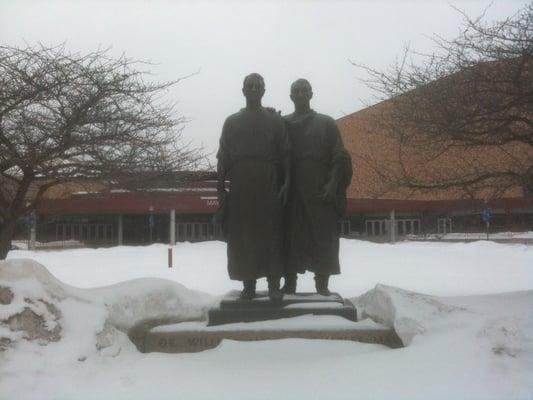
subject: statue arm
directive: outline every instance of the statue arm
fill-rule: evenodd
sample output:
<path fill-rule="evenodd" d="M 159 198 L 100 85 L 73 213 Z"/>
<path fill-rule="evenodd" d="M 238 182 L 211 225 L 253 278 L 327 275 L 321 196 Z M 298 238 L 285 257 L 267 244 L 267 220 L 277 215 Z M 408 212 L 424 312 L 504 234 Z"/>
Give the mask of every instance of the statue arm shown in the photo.
<path fill-rule="evenodd" d="M 283 183 L 279 193 L 279 198 L 283 206 L 285 206 L 287 202 L 291 181 L 291 168 L 290 147 L 290 143 L 288 135 L 288 131 L 284 120 L 280 118 L 282 125 L 282 130 L 280 148 L 282 168 L 283 170 Z"/>
<path fill-rule="evenodd" d="M 225 184 L 226 179 L 228 170 L 230 157 L 226 142 L 229 128 L 229 123 L 227 119 L 224 124 L 221 136 L 219 145 L 219 149 L 217 153 L 217 190 L 219 205 L 222 206 L 225 204 L 226 198 L 228 193 L 226 189 Z"/>
<path fill-rule="evenodd" d="M 223 161 L 219 159 L 217 163 L 217 192 L 219 204 L 222 206 L 225 202 L 227 196 L 227 192 L 225 187 L 225 183 L 227 171 L 226 167 Z"/>
<path fill-rule="evenodd" d="M 284 179 L 283 184 L 280 190 L 279 197 L 281 201 L 283 206 L 285 206 L 287 202 L 289 190 L 291 182 L 290 161 L 290 155 L 287 151 L 283 158 L 282 163 L 283 163 Z"/>
<path fill-rule="evenodd" d="M 329 201 L 334 202 L 336 199 L 339 187 L 343 180 L 343 175 L 345 175 L 346 165 L 349 164 L 350 168 L 350 177 L 347 179 L 351 179 L 351 161 L 349 153 L 346 150 L 343 144 L 340 132 L 334 120 L 331 120 L 328 128 L 330 141 L 330 166 L 328 182 L 325 184 L 323 199 Z"/>

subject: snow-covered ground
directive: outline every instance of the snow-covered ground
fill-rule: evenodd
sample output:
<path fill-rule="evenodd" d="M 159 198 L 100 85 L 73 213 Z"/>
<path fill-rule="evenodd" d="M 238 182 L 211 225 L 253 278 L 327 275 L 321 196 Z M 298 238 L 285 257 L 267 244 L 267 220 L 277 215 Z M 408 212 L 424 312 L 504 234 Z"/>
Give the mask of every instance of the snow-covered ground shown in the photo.
<path fill-rule="evenodd" d="M 393 245 L 354 240 L 341 240 L 340 254 L 342 274 L 331 278 L 331 288 L 346 297 L 357 296 L 372 288 L 378 283 L 434 295 L 465 295 L 495 293 L 533 289 L 533 246 L 519 245 L 504 245 L 488 241 L 452 244 L 448 243 L 405 242 Z M 44 265 L 58 279 L 70 285 L 85 288 L 103 286 L 141 277 L 154 277 L 173 280 L 193 289 L 219 296 L 233 289 L 241 289 L 240 283 L 228 279 L 226 268 L 226 247 L 224 242 L 201 242 L 197 243 L 181 243 L 173 247 L 173 269 L 168 269 L 167 255 L 168 246 L 161 245 L 91 249 L 13 251 L 8 254 L 8 258 L 31 258 Z M 299 278 L 299 290 L 314 291 L 314 283 L 311 273 Z M 258 289 L 266 289 L 266 280 L 258 282 Z"/>
<path fill-rule="evenodd" d="M 46 249 L 59 248 L 57 249 L 66 248 L 81 247 L 85 247 L 84 243 L 77 240 L 65 240 L 63 241 L 56 241 L 42 242 L 36 241 L 34 246 L 38 249 L 41 248 Z M 29 246 L 29 240 L 13 240 L 12 243 L 12 248 L 18 250 L 28 250 Z"/>
<path fill-rule="evenodd" d="M 185 243 L 174 246 L 174 268 L 167 269 L 167 247 L 162 245 L 52 251 L 11 251 L 8 261 L 0 262 L 0 287 L 8 288 L 11 295 L 0 292 L 0 337 L 6 350 L 0 353 L 0 398 L 39 399 L 302 399 L 436 399 L 532 399 L 533 393 L 533 246 L 487 242 L 461 243 L 425 243 L 377 244 L 345 239 L 341 243 L 342 275 L 332 278 L 331 288 L 356 302 L 361 314 L 395 329 L 407 346 L 393 351 L 383 346 L 337 341 L 288 339 L 275 341 L 251 342 L 224 341 L 218 348 L 195 354 L 140 354 L 123 333 L 136 322 L 148 317 L 203 318 L 206 309 L 227 291 L 240 288 L 238 283 L 229 281 L 225 268 L 225 245 L 219 242 Z M 15 317 L 26 308 L 41 322 L 22 331 L 23 323 Z M 312 291 L 312 276 L 308 274 L 299 280 L 299 290 Z M 35 333 L 35 340 L 24 340 L 29 333 Z M 263 280 L 258 288 L 266 288 Z"/>
<path fill-rule="evenodd" d="M 438 234 L 416 235 L 406 235 L 407 239 L 428 240 L 466 240 L 470 241 L 475 240 L 487 240 L 487 232 L 453 232 L 455 233 Z M 497 240 L 501 241 L 508 240 L 510 241 L 524 239 L 529 240 L 533 239 L 533 231 L 523 232 L 492 232 L 488 234 L 489 240 Z"/>

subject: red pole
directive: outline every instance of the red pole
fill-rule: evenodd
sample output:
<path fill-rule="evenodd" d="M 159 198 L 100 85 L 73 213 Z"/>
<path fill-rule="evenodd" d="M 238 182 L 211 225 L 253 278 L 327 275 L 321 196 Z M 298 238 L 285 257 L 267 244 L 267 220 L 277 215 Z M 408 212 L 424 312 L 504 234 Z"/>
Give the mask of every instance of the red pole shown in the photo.
<path fill-rule="evenodd" d="M 172 248 L 168 248 L 168 268 L 172 268 Z"/>

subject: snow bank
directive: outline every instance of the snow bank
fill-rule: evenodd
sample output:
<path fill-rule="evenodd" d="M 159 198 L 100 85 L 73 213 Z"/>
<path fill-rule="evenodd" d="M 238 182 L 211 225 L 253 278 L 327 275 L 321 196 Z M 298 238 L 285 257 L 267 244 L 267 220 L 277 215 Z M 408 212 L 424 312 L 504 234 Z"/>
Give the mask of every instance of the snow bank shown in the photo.
<path fill-rule="evenodd" d="M 125 335 L 130 327 L 147 318 L 171 318 L 176 321 L 205 319 L 207 307 L 216 299 L 208 295 L 191 291 L 178 283 L 161 279 L 150 278 L 138 279 L 102 288 L 88 289 L 81 289 L 66 285 L 58 280 L 42 265 L 32 260 L 24 259 L 15 259 L 0 262 L 0 298 L 2 305 L 0 309 L 0 350 L 15 347 L 22 341 L 34 341 L 43 346 L 52 342 L 79 343 L 75 347 L 83 353 L 82 358 L 92 351 L 113 348 L 115 354 L 128 341 Z"/>
<path fill-rule="evenodd" d="M 207 316 L 207 309 L 216 302 L 218 298 L 199 292 L 191 291 L 181 284 L 163 279 L 153 278 L 139 278 L 134 280 L 96 289 L 85 289 L 90 295 L 100 299 L 105 305 L 108 312 L 109 323 L 123 330 L 127 330 L 140 321 L 151 318 L 160 319 L 171 318 L 181 320 L 204 320 Z"/>
<path fill-rule="evenodd" d="M 409 346 L 417 336 L 426 337 L 433 337 L 441 335 L 454 335 L 459 331 L 472 340 L 486 343 L 488 348 L 495 354 L 515 357 L 522 354 L 533 360 L 533 291 L 527 291 L 496 295 L 482 296 L 446 297 L 440 298 L 379 284 L 374 288 L 361 296 L 350 300 L 357 306 L 362 318 L 368 317 L 395 330 L 405 346 Z"/>
<path fill-rule="evenodd" d="M 179 397 L 197 400 L 209 399 L 262 400 L 269 398 L 390 399 L 531 399 L 533 394 L 531 375 L 533 365 L 533 291 L 458 297 L 435 297 L 381 284 L 353 300 L 362 314 L 396 329 L 407 347 L 395 351 L 383 346 L 342 341 L 305 340 L 293 339 L 273 341 L 244 342 L 224 341 L 217 349 L 191 354 L 139 353 L 124 331 L 145 318 L 177 317 L 186 320 L 204 318 L 206 309 L 217 298 L 189 290 L 180 284 L 163 279 L 138 279 L 100 288 L 82 289 L 66 285 L 53 276 L 41 265 L 29 260 L 0 261 L 0 336 L 10 340 L 0 353 L 0 397 L 29 400 L 56 399 L 94 400 L 104 398 L 137 400 L 149 398 L 168 399 Z M 86 271 L 90 283 L 106 278 L 105 271 L 117 266 L 93 256 L 94 267 Z M 358 273 L 347 277 L 348 293 L 358 294 L 362 279 L 375 265 L 361 262 Z M 32 338 L 27 325 L 10 326 L 6 321 L 25 310 L 32 311 L 30 327 L 44 337 Z M 182 269 L 179 275 L 193 281 L 204 281 L 209 265 L 204 268 Z M 72 267 L 71 276 L 81 271 L 76 250 L 60 253 Z M 195 254 L 188 254 L 192 260 L 205 258 L 205 246 L 198 246 Z M 439 269 L 426 269 L 433 272 L 432 281 L 438 284 L 442 276 Z M 487 266 L 477 263 L 477 275 L 487 274 Z M 504 279 L 510 271 L 502 269 L 501 275 L 493 275 L 491 279 Z M 123 261 L 125 266 L 135 261 L 128 248 L 129 259 Z M 517 246 L 513 250 L 522 257 L 525 249 Z M 347 255 L 354 259 L 362 256 L 354 252 Z M 523 271 L 522 277 L 526 282 L 531 275 Z M 266 382 L 272 382 L 267 391 L 263 389 Z"/>
<path fill-rule="evenodd" d="M 468 318 L 468 312 L 465 308 L 446 304 L 434 297 L 384 285 L 378 284 L 375 288 L 357 298 L 352 299 L 363 319 L 368 317 L 377 322 L 394 329 L 405 345 L 409 345 L 416 335 L 425 333 L 436 325 L 442 329 L 449 328 L 456 322 L 459 315 L 463 318 Z"/>
<path fill-rule="evenodd" d="M 35 340 L 42 344 L 52 341 L 57 341 L 61 338 L 62 327 L 59 321 L 63 315 L 56 304 L 66 297 L 65 288 L 43 267 L 31 260 L 15 260 L 7 262 L 0 263 L 0 290 L 2 294 L 2 307 L 0 307 L 0 350 L 12 345 L 22 339 Z"/>

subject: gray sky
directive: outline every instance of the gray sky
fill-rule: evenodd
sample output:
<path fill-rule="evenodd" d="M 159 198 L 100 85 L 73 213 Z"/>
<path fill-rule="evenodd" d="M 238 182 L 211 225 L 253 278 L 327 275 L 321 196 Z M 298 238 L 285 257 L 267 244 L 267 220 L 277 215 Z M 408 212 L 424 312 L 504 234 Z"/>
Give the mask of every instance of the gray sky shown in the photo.
<path fill-rule="evenodd" d="M 181 82 L 168 92 L 169 99 L 177 102 L 177 112 L 191 119 L 184 131 L 184 137 L 214 153 L 224 119 L 245 105 L 241 91 L 243 76 L 256 71 L 265 77 L 266 91 L 263 103 L 288 113 L 293 109 L 288 95 L 290 84 L 297 78 L 307 78 L 313 86 L 314 96 L 312 107 L 317 111 L 337 118 L 360 109 L 373 102 L 373 94 L 358 80 L 365 77 L 364 73 L 351 65 L 349 60 L 380 68 L 391 65 L 408 42 L 412 48 L 427 51 L 431 48 L 430 37 L 434 32 L 446 37 L 454 37 L 460 31 L 461 17 L 450 5 L 454 5 L 472 16 L 477 16 L 490 4 L 490 0 L 452 1 L 431 0 L 405 1 L 220 1 L 60 0 L 0 0 L 0 43 L 12 45 L 36 44 L 54 45 L 65 42 L 68 50 L 85 52 L 111 46 L 111 52 L 157 63 L 151 69 L 156 80 L 172 80 L 200 70 L 200 73 Z M 500 19 L 512 15 L 525 4 L 525 0 L 494 0 L 487 13 L 487 20 Z"/>

